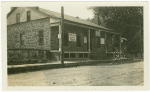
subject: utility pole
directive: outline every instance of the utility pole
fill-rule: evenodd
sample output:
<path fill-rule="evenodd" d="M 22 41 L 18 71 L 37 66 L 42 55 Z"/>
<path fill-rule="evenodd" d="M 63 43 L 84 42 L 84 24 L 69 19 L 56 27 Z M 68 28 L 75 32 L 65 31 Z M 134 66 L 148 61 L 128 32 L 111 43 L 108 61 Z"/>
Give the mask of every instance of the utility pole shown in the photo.
<path fill-rule="evenodd" d="M 61 64 L 64 64 L 64 55 L 63 46 L 64 34 L 63 35 L 64 31 L 63 33 L 64 29 L 64 7 L 62 5 L 61 10 L 61 54 L 60 52 L 61 55 L 60 56 Z"/>

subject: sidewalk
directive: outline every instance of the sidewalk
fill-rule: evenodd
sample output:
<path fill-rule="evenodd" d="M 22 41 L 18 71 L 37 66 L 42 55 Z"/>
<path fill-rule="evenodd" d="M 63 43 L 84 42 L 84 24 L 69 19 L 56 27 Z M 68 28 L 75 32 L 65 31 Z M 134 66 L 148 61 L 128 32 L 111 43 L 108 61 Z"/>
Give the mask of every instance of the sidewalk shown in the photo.
<path fill-rule="evenodd" d="M 101 63 L 105 64 L 103 63 L 110 64 L 118 64 L 130 62 L 135 61 L 135 60 L 137 61 L 136 59 L 134 60 L 133 59 L 119 60 L 107 59 L 109 60 L 84 60 L 80 61 L 82 60 L 78 61 L 64 61 L 64 64 L 61 64 L 60 61 L 58 61 L 50 63 L 45 63 L 35 64 L 31 64 L 15 65 L 8 65 L 7 68 L 8 74 L 15 73 L 23 72 L 32 71 L 44 69 L 48 69 L 53 68 L 51 69 L 58 68 L 62 68 L 67 67 L 78 66 L 89 65 Z"/>
<path fill-rule="evenodd" d="M 57 65 L 61 64 L 60 61 L 55 61 L 57 62 L 45 63 L 31 64 L 15 65 L 8 65 L 7 68 L 12 68 L 25 67 L 37 66 L 46 65 Z M 107 61 L 112 61 L 112 59 L 108 59 L 110 60 L 88 60 L 84 61 L 86 60 L 74 61 L 64 61 L 64 65 L 69 65 L 83 63 L 89 63 L 90 61 L 90 63 L 98 61 L 101 62 L 105 61 L 107 64 Z"/>

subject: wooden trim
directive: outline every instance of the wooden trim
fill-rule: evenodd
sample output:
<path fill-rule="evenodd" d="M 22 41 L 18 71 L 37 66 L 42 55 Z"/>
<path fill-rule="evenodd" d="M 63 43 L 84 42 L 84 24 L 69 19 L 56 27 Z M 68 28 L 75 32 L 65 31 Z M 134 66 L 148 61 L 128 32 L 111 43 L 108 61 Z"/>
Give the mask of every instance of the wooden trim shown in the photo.
<path fill-rule="evenodd" d="M 11 49 L 12 48 L 6 50 L 39 50 L 48 51 L 48 50 L 38 49 L 26 48 L 17 48 Z M 77 52 L 69 51 L 64 51 L 64 53 L 90 53 L 92 52 L 88 52 L 78 51 L 79 52 L 75 51 Z M 51 52 L 61 52 L 58 50 L 49 50 Z"/>
<path fill-rule="evenodd" d="M 88 52 L 78 51 L 73 51 L 75 52 L 71 51 L 64 51 L 64 53 L 90 53 L 92 52 Z"/>
<path fill-rule="evenodd" d="M 69 54 L 69 59 L 70 57 L 70 52 Z"/>
<path fill-rule="evenodd" d="M 84 52 L 83 54 L 83 59 L 84 57 Z"/>
<path fill-rule="evenodd" d="M 77 53 L 77 57 L 73 58 L 70 58 L 70 55 L 71 51 L 69 54 L 69 58 L 63 58 L 65 59 L 87 59 L 89 57 L 90 53 L 87 53 L 88 55 L 88 57 L 84 57 L 84 54 L 86 53 L 81 53 L 83 54 L 83 57 L 81 58 L 79 56 L 80 53 L 78 52 L 73 54 L 75 54 L 75 57 Z"/>
<path fill-rule="evenodd" d="M 84 26 L 87 28 L 87 27 L 96 28 L 103 30 L 105 30 L 114 31 L 111 29 L 109 29 L 102 26 L 96 24 L 94 25 L 86 24 L 78 22 L 72 21 L 66 19 L 65 23 L 66 22 L 76 24 Z M 92 23 L 92 22 L 91 21 L 91 23 Z M 94 23 L 93 22 L 93 24 L 94 24 Z M 98 26 L 95 26 L 96 25 Z"/>
<path fill-rule="evenodd" d="M 14 49 L 11 48 L 6 50 L 37 50 L 48 51 L 49 49 L 48 50 L 40 49 L 28 48 L 12 48 Z"/>
<path fill-rule="evenodd" d="M 58 50 L 50 50 L 50 52 L 61 52 Z"/>
<path fill-rule="evenodd" d="M 61 38 L 57 38 L 59 39 L 59 51 L 61 51 Z M 58 26 L 59 24 L 59 36 L 61 33 L 61 26 L 59 22 Z M 61 34 L 61 36 L 62 36 L 62 35 Z"/>
<path fill-rule="evenodd" d="M 104 29 L 101 31 L 103 31 L 110 33 L 119 34 L 121 33 L 109 32 L 111 31 L 106 31 L 106 29 L 100 28 L 89 27 L 87 26 L 77 24 L 68 22 L 65 21 L 64 23 L 77 26 L 83 27 L 96 30 Z"/>
<path fill-rule="evenodd" d="M 61 24 L 59 23 L 52 23 L 51 22 L 50 27 L 56 26 L 59 26 Z"/>
<path fill-rule="evenodd" d="M 83 54 L 83 57 L 81 58 L 79 56 L 80 52 L 79 54 L 78 52 L 78 58 L 81 59 L 83 59 L 84 58 L 84 53 L 80 53 Z"/>

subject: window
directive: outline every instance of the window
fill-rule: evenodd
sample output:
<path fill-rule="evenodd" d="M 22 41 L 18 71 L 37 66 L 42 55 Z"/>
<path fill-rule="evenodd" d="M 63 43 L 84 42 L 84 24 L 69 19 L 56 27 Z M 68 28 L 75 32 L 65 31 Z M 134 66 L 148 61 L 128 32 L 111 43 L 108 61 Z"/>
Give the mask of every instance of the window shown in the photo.
<path fill-rule="evenodd" d="M 79 58 L 83 58 L 83 53 L 79 53 Z"/>
<path fill-rule="evenodd" d="M 16 16 L 16 23 L 19 23 L 20 21 L 20 13 L 17 13 Z"/>
<path fill-rule="evenodd" d="M 105 31 L 101 31 L 101 47 L 104 48 L 105 48 Z"/>
<path fill-rule="evenodd" d="M 101 38 L 105 38 L 105 32 L 103 31 L 101 31 Z"/>
<path fill-rule="evenodd" d="M 30 21 L 31 17 L 30 14 L 31 16 L 31 12 L 29 11 L 27 11 L 27 21 Z"/>
<path fill-rule="evenodd" d="M 97 37 L 97 48 L 100 48 L 101 44 L 100 43 L 100 37 Z"/>
<path fill-rule="evenodd" d="M 65 33 L 64 36 L 64 46 L 68 46 L 68 33 Z"/>
<path fill-rule="evenodd" d="M 70 58 L 76 58 L 76 54 L 74 53 L 70 53 Z"/>
<path fill-rule="evenodd" d="M 39 31 L 39 43 L 40 45 L 44 43 L 44 38 L 43 31 Z"/>
<path fill-rule="evenodd" d="M 20 34 L 20 46 L 24 45 L 23 34 Z"/>
<path fill-rule="evenodd" d="M 69 53 L 64 53 L 64 58 L 69 58 Z"/>
<path fill-rule="evenodd" d="M 44 52 L 41 50 L 39 50 L 39 58 L 43 58 L 44 56 Z"/>
<path fill-rule="evenodd" d="M 77 35 L 77 47 L 81 47 L 81 39 L 80 35 Z"/>
<path fill-rule="evenodd" d="M 88 58 L 88 53 L 84 53 L 84 58 Z"/>

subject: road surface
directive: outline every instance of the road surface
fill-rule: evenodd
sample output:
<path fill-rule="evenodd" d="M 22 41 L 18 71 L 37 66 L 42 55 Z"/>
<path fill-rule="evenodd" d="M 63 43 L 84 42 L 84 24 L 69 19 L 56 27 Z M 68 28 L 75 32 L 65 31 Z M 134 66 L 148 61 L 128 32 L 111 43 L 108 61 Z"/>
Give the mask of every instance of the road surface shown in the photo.
<path fill-rule="evenodd" d="M 117 64 L 102 64 L 85 66 L 81 66 L 66 68 L 51 69 L 38 71 L 29 72 L 25 73 L 13 74 L 8 75 L 8 85 L 11 86 L 140 86 L 144 85 L 144 62 L 142 61 L 140 62 L 133 63 Z"/>

